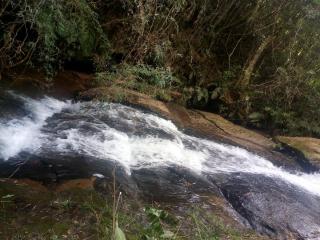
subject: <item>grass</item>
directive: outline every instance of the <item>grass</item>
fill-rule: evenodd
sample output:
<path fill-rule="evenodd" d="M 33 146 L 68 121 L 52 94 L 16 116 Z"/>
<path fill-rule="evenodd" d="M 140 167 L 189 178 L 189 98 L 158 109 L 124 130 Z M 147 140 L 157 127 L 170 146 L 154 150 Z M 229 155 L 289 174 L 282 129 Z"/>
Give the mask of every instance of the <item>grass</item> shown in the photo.
<path fill-rule="evenodd" d="M 94 190 L 80 189 L 71 189 L 60 192 L 49 191 L 10 181 L 0 181 L 0 239 L 15 239 L 19 240 L 30 239 L 41 240 L 45 239 L 54 240 L 66 239 L 75 240 L 85 239 L 118 240 L 123 238 L 113 238 L 115 230 L 115 222 L 128 240 L 158 240 L 173 239 L 182 240 L 186 239 L 199 240 L 209 240 L 228 239 L 232 240 L 245 239 L 265 239 L 256 235 L 247 232 L 243 232 L 224 225 L 222 220 L 201 206 L 192 205 L 186 206 L 185 210 L 177 212 L 175 206 L 145 203 L 124 196 L 120 198 L 116 194 L 116 212 L 114 206 L 114 194 L 100 194 Z"/>

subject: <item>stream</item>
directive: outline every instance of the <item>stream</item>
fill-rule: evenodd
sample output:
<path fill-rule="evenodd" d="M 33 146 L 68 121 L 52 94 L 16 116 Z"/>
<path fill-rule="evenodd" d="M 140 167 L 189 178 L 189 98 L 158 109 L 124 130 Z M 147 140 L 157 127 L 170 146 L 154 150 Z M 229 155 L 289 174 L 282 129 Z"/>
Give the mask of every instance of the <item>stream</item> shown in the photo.
<path fill-rule="evenodd" d="M 238 147 L 227 145 L 186 134 L 173 123 L 155 114 L 121 104 L 97 102 L 82 102 L 64 101 L 49 97 L 32 98 L 11 91 L 7 91 L 0 94 L 0 177 L 27 177 L 42 181 L 54 181 L 93 176 L 108 177 L 116 167 L 117 180 L 124 190 L 148 198 L 166 201 L 197 201 L 197 196 L 210 192 L 219 194 L 230 203 L 230 207 L 238 213 L 246 224 L 258 232 L 280 239 L 320 239 L 320 173 L 293 172 L 276 166 L 268 160 Z"/>

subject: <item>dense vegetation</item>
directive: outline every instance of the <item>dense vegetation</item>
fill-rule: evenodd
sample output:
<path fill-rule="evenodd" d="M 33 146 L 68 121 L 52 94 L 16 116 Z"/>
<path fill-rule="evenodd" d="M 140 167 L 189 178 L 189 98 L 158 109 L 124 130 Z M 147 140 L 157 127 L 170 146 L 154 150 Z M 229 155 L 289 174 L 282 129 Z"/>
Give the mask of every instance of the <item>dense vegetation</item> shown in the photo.
<path fill-rule="evenodd" d="M 320 101 L 320 43 L 319 39 L 320 7 L 318 0 L 250 0 L 243 1 L 231 0 L 222 1 L 214 0 L 167 0 L 163 1 L 151 0 L 64 0 L 6 0 L 0 2 L 0 68 L 2 74 L 18 66 L 43 67 L 49 78 L 69 61 L 92 61 L 98 84 L 118 84 L 141 91 L 152 92 L 154 96 L 167 101 L 172 101 L 172 94 L 180 96 L 179 102 L 187 105 L 221 113 L 231 119 L 253 126 L 274 129 L 287 133 L 320 136 L 320 111 L 318 105 Z"/>

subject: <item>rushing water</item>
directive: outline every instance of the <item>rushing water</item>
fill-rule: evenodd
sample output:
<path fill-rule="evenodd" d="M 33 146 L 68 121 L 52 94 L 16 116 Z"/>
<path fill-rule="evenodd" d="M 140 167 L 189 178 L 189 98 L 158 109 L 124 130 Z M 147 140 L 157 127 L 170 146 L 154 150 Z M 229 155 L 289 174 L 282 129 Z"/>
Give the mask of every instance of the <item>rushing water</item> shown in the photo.
<path fill-rule="evenodd" d="M 101 167 L 101 162 L 110 163 L 116 163 L 122 167 L 127 176 L 142 182 L 139 186 L 147 183 L 152 187 L 147 190 L 152 191 L 154 178 L 161 175 L 150 175 L 148 180 L 142 180 L 137 177 L 159 169 L 179 169 L 183 171 L 188 171 L 195 176 L 204 177 L 218 187 L 235 209 L 249 221 L 252 227 L 263 233 L 271 235 L 276 234 L 285 234 L 288 228 L 303 239 L 320 239 L 320 173 L 309 174 L 301 172 L 293 173 L 276 166 L 266 159 L 241 148 L 223 144 L 189 135 L 178 129 L 173 123 L 154 114 L 148 113 L 135 108 L 119 104 L 96 102 L 79 102 L 63 101 L 48 97 L 35 99 L 10 92 L 0 96 L 0 170 L 7 163 L 24 162 L 26 152 L 34 158 L 52 157 L 53 161 L 72 161 L 78 158 L 85 159 L 87 166 L 98 160 L 100 165 L 94 169 L 94 174 L 104 175 L 105 168 Z M 163 175 L 162 179 L 170 178 L 174 181 L 160 180 L 168 184 L 173 184 L 180 181 L 174 176 Z M 175 191 L 176 187 L 170 187 Z"/>
<path fill-rule="evenodd" d="M 166 166 L 182 166 L 199 174 L 226 173 L 242 172 L 265 175 L 270 177 L 282 179 L 289 183 L 296 185 L 298 189 L 306 191 L 320 196 L 320 174 L 291 173 L 274 165 L 266 159 L 258 156 L 238 147 L 226 145 L 187 135 L 180 131 L 172 122 L 159 117 L 121 104 L 98 103 L 72 103 L 68 101 L 61 101 L 48 97 L 36 100 L 31 98 L 10 93 L 12 97 L 20 100 L 23 104 L 27 114 L 19 119 L 5 119 L 8 121 L 0 121 L 0 158 L 7 160 L 23 151 L 35 153 L 48 149 L 61 153 L 76 152 L 85 155 L 119 162 L 130 175 L 131 170 L 135 169 Z M 51 118 L 51 122 L 48 126 L 47 120 Z"/>

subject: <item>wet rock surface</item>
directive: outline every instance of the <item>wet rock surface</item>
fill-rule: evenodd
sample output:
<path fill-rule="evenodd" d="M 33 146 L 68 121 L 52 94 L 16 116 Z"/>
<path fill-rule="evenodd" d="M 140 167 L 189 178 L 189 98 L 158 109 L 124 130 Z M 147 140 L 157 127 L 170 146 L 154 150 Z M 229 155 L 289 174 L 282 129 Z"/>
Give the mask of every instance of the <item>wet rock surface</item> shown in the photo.
<path fill-rule="evenodd" d="M 319 239 L 320 233 L 320 221 L 319 217 L 320 211 L 320 198 L 304 192 L 297 190 L 296 186 L 291 185 L 278 179 L 274 179 L 250 174 L 236 174 L 222 177 L 216 182 L 226 198 L 231 204 L 235 210 L 249 222 L 252 227 L 261 233 L 280 239 Z"/>
<path fill-rule="evenodd" d="M 17 99 L 16 99 L 11 96 L 6 91 L 2 91 L 0 87 L 0 122 L 5 122 L 15 118 L 19 118 L 23 117 L 29 113 L 23 108 L 23 103 Z"/>
<path fill-rule="evenodd" d="M 123 93 L 125 97 L 122 101 L 126 104 L 147 110 L 171 120 L 187 133 L 199 136 L 224 143 L 242 147 L 250 151 L 266 157 L 271 160 L 274 164 L 293 170 L 303 170 L 304 168 L 297 163 L 295 159 L 280 153 L 277 149 L 276 143 L 271 138 L 240 126 L 236 125 L 220 116 L 216 114 L 189 109 L 173 103 L 167 103 L 156 100 L 146 95 L 130 90 L 112 87 L 106 88 L 94 88 L 80 93 L 78 99 L 89 101 L 96 99 L 106 99 L 112 102 L 119 102 L 115 93 L 119 92 Z"/>
<path fill-rule="evenodd" d="M 52 153 L 48 153 L 48 156 L 38 156 L 26 153 L 23 153 L 18 156 L 7 161 L 0 161 L 0 177 L 7 178 L 30 179 L 41 182 L 45 185 L 58 185 L 67 180 L 89 178 L 97 174 L 101 175 L 106 182 L 111 183 L 115 180 L 120 190 L 132 195 L 136 196 L 139 192 L 136 185 L 121 166 L 111 161 L 107 161 L 96 158 L 77 155 L 61 155 Z"/>

